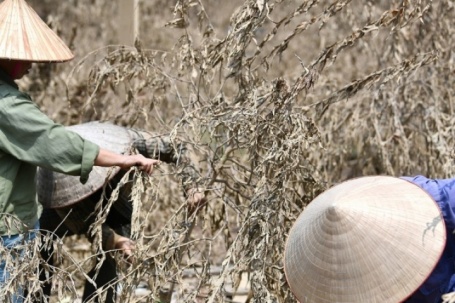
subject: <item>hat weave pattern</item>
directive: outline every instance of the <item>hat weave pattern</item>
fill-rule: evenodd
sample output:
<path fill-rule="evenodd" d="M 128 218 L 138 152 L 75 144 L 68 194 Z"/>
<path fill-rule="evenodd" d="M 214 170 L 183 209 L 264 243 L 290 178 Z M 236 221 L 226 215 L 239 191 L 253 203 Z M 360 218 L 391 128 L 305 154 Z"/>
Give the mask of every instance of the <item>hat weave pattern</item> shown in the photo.
<path fill-rule="evenodd" d="M 79 176 L 72 176 L 42 168 L 38 168 L 36 181 L 37 193 L 39 202 L 46 208 L 59 208 L 69 206 L 74 204 L 89 196 L 99 189 L 101 189 L 106 182 L 110 180 L 120 171 L 120 167 L 106 167 L 94 166 L 86 183 L 82 184 L 79 180 Z M 128 150 L 131 145 L 132 140 L 128 132 L 125 128 L 107 123 L 92 122 L 68 127 L 66 129 L 76 132 L 82 137 L 98 145 L 103 148 L 119 154 L 124 153 Z"/>
<path fill-rule="evenodd" d="M 435 202 L 426 192 L 410 182 L 398 178 L 383 176 L 371 176 L 346 181 L 331 188 L 314 199 L 301 214 L 290 231 L 285 248 L 285 271 L 287 280 L 294 294 L 301 303 L 331 303 L 335 302 L 346 303 L 374 302 L 393 303 L 401 302 L 409 296 L 423 283 L 434 268 L 445 246 L 446 232 L 439 208 Z"/>
<path fill-rule="evenodd" d="M 44 22 L 30 6 L 23 0 L 5 0 L 0 5 L 0 59 L 6 59 L 36 62 L 61 62 L 70 60 L 75 57 L 70 50 L 65 44 Z"/>

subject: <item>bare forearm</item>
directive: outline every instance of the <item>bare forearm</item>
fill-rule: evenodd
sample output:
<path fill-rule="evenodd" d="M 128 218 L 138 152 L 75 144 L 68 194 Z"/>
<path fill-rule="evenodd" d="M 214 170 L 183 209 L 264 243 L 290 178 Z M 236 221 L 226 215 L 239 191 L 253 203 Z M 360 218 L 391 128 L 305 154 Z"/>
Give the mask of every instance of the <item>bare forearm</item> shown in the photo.
<path fill-rule="evenodd" d="M 133 166 L 138 166 L 142 170 L 148 173 L 151 173 L 153 169 L 153 165 L 156 165 L 160 163 L 160 161 L 153 159 L 146 158 L 141 155 L 127 155 L 117 154 L 107 150 L 101 148 L 99 153 L 95 161 L 95 166 L 105 166 L 103 167 L 118 166 L 124 169 L 128 169 Z"/>
<path fill-rule="evenodd" d="M 97 166 L 109 167 L 112 166 L 118 166 L 122 167 L 124 165 L 125 161 L 125 155 L 117 154 L 107 150 L 101 148 L 97 157 L 94 164 Z"/>

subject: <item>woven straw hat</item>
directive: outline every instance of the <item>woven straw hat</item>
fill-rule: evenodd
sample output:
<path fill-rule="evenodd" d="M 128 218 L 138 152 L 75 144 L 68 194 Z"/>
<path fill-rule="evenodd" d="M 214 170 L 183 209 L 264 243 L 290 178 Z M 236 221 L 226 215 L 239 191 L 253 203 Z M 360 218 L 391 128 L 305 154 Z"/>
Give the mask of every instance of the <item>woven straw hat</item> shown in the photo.
<path fill-rule="evenodd" d="M 94 166 L 86 183 L 82 184 L 79 180 L 79 176 L 72 176 L 41 168 L 37 171 L 36 185 L 38 198 L 39 202 L 46 208 L 59 208 L 72 205 L 91 195 L 93 193 L 104 186 L 105 182 L 112 179 L 121 169 L 118 167 L 106 167 Z M 132 140 L 126 128 L 107 123 L 91 122 L 87 123 L 68 127 L 66 128 L 77 133 L 84 138 L 92 142 L 97 144 L 102 148 L 118 153 L 123 153 L 127 152 L 131 145 Z"/>
<path fill-rule="evenodd" d="M 18 60 L 37 62 L 61 62 L 70 60 L 75 57 L 70 50 L 60 38 L 50 29 L 30 6 L 23 0 L 5 0 L 0 5 L 0 58 Z"/>
<path fill-rule="evenodd" d="M 438 206 L 426 192 L 412 183 L 402 179 L 384 176 L 369 176 L 344 182 L 333 187 L 315 198 L 302 213 L 296 221 L 290 232 L 286 245 L 284 258 L 286 278 L 292 291 L 301 303 L 335 303 L 385 302 L 395 303 L 403 301 L 419 288 L 433 270 L 440 257 L 445 246 L 446 236 L 445 227 Z"/>

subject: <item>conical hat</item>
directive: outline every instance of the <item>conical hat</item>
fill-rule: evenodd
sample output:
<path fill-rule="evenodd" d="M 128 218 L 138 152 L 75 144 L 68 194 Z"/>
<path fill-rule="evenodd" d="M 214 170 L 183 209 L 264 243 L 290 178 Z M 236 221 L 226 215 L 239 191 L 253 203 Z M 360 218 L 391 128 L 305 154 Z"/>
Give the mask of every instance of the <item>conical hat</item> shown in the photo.
<path fill-rule="evenodd" d="M 50 29 L 30 6 L 23 0 L 6 0 L 0 4 L 0 58 L 37 62 L 61 62 L 70 60 L 75 57 L 70 50 L 60 38 Z"/>
<path fill-rule="evenodd" d="M 112 179 L 120 169 L 119 167 L 106 167 L 94 166 L 86 183 L 82 184 L 79 180 L 79 176 L 72 176 L 41 168 L 37 170 L 36 184 L 38 200 L 45 208 L 59 208 L 69 206 L 76 203 L 89 196 L 102 187 L 107 181 Z M 66 128 L 77 133 L 82 137 L 98 145 L 103 148 L 119 154 L 124 153 L 128 150 L 131 145 L 132 140 L 126 128 L 107 123 L 92 122 L 68 127 Z"/>
<path fill-rule="evenodd" d="M 440 257 L 445 246 L 446 232 L 439 208 L 433 199 L 423 190 L 412 183 L 402 179 L 384 176 L 371 176 L 346 181 L 331 188 L 314 199 L 297 219 L 289 234 L 285 249 L 285 275 L 292 291 L 301 303 L 361 303 L 368 302 L 395 303 L 403 301 L 419 288 L 433 270 Z"/>

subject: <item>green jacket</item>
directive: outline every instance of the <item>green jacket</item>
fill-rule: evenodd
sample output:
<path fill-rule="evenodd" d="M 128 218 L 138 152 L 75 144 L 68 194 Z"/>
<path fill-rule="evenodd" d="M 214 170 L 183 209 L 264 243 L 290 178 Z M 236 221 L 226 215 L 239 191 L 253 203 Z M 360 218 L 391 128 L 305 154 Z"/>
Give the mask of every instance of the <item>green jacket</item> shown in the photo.
<path fill-rule="evenodd" d="M 38 108 L 27 94 L 20 92 L 17 85 L 0 69 L 0 235 L 15 234 L 21 233 L 34 226 L 40 216 L 41 208 L 36 200 L 35 177 L 37 166 L 68 174 L 81 176 L 81 182 L 85 182 L 94 164 L 95 159 L 99 152 L 99 146 L 83 139 L 77 134 L 66 130 L 62 125 L 56 124 L 43 113 Z"/>

